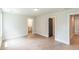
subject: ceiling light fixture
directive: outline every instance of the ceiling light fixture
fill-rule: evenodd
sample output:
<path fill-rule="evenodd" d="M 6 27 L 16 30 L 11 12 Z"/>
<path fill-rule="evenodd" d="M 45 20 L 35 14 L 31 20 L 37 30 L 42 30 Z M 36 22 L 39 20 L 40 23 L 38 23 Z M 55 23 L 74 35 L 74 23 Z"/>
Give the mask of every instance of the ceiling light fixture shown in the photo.
<path fill-rule="evenodd" d="M 34 11 L 38 11 L 38 8 L 35 8 Z"/>

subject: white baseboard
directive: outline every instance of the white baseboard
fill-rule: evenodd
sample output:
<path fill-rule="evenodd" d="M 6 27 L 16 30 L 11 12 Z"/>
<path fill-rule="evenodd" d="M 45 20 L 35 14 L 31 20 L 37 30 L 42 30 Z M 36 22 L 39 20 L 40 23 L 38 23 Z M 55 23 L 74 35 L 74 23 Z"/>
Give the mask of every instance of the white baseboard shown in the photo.
<path fill-rule="evenodd" d="M 48 37 L 48 35 L 44 35 L 39 33 L 32 33 L 34 34 L 38 34 L 42 36 Z"/>
<path fill-rule="evenodd" d="M 9 37 L 4 38 L 3 40 L 10 39 L 12 39 L 25 36 L 27 35 L 25 34 L 21 35 L 20 35 Z"/>
<path fill-rule="evenodd" d="M 68 42 L 63 41 L 59 39 L 55 39 L 55 40 L 65 44 L 70 45 L 70 43 Z"/>

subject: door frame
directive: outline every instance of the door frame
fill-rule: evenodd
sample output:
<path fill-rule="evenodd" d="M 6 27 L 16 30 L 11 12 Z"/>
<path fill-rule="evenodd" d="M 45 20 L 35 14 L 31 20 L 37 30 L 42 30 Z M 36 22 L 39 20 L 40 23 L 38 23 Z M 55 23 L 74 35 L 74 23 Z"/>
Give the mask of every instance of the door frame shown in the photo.
<path fill-rule="evenodd" d="M 69 41 L 71 46 L 71 15 L 78 15 L 79 14 L 79 12 L 71 13 L 69 14 Z M 74 29 L 75 32 L 75 29 Z M 74 21 L 76 21 L 74 20 Z M 76 23 L 74 22 L 74 23 Z M 74 27 L 76 27 L 74 26 Z"/>
<path fill-rule="evenodd" d="M 49 22 L 49 18 L 52 18 L 54 24 L 53 25 L 53 35 L 55 39 L 55 34 L 56 22 L 56 16 L 52 16 L 48 18 L 48 22 Z M 49 23 L 48 25 L 48 38 L 49 36 Z"/>

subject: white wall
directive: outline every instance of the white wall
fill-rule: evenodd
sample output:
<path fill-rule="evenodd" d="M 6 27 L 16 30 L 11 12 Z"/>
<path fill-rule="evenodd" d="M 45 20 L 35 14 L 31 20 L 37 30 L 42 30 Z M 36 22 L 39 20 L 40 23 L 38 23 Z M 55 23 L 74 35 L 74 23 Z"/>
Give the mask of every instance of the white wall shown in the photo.
<path fill-rule="evenodd" d="M 78 34 L 79 36 L 79 16 L 75 16 L 75 34 Z"/>
<path fill-rule="evenodd" d="M 0 38 L 2 35 L 2 13 L 0 8 Z"/>
<path fill-rule="evenodd" d="M 48 37 L 48 18 L 45 16 L 38 16 L 35 21 L 36 26 L 35 24 L 36 32 L 36 33 L 44 36 Z"/>
<path fill-rule="evenodd" d="M 27 25 L 27 21 L 28 17 L 24 15 L 19 15 L 6 13 L 3 13 L 3 36 L 7 39 L 18 37 L 24 36 L 27 35 L 28 29 Z"/>
<path fill-rule="evenodd" d="M 69 29 L 70 31 L 69 25 L 70 27 L 70 15 L 75 13 L 79 13 L 79 9 L 73 9 L 75 10 L 64 11 L 53 13 L 39 16 L 38 15 L 35 21 L 37 22 L 35 22 L 36 24 L 36 33 L 37 33 L 44 36 L 48 37 L 48 18 L 51 17 L 55 16 L 56 17 L 55 24 L 55 40 L 58 41 L 62 42 L 66 44 L 70 44 L 70 38 L 69 40 L 70 36 L 70 34 L 69 36 L 70 32 Z"/>
<path fill-rule="evenodd" d="M 0 7 L 0 46 L 1 48 L 2 38 L 2 12 Z"/>

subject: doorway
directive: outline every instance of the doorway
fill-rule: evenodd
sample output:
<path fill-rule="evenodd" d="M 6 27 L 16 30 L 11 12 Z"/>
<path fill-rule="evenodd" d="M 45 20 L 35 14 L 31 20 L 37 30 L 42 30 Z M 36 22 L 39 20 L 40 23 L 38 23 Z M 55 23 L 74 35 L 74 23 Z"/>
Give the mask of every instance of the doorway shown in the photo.
<path fill-rule="evenodd" d="M 71 15 L 70 18 L 70 44 L 79 44 L 79 15 L 77 14 L 75 15 Z"/>
<path fill-rule="evenodd" d="M 54 36 L 55 32 L 54 34 L 55 30 L 55 25 L 54 18 L 49 18 L 48 22 L 49 28 L 49 35 L 48 33 L 49 37 L 50 37 Z"/>
<path fill-rule="evenodd" d="M 32 19 L 28 19 L 28 35 L 31 35 L 32 33 L 32 27 L 33 23 L 32 25 L 33 20 Z"/>

